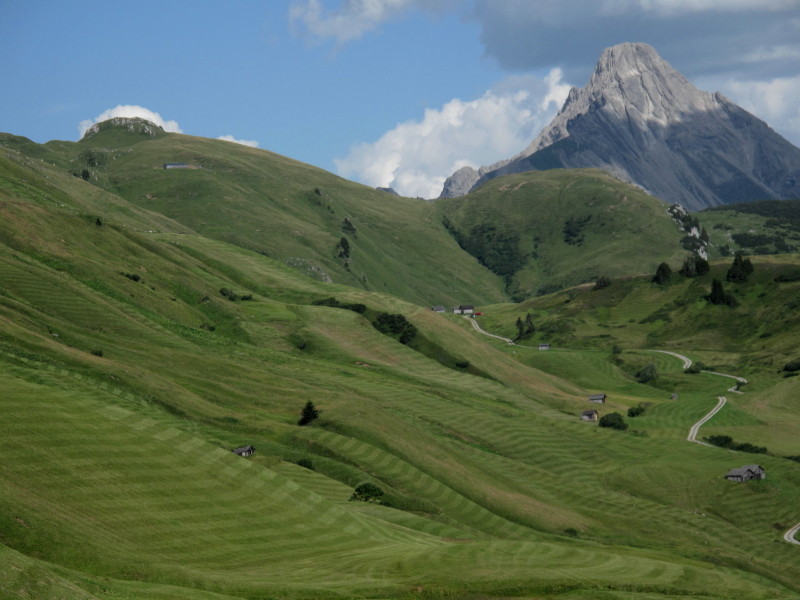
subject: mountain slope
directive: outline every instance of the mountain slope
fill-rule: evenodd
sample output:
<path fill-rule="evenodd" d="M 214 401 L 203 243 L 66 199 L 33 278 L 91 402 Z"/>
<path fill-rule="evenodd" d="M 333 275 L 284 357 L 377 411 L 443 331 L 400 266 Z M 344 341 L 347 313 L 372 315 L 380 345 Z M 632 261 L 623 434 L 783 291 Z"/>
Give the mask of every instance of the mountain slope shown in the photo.
<path fill-rule="evenodd" d="M 391 196 L 269 152 L 228 142 L 154 131 L 154 125 L 123 119 L 100 125 L 79 143 L 55 142 L 39 145 L 4 133 L 0 147 L 10 161 L 53 166 L 76 175 L 75 181 L 59 184 L 71 188 L 82 185 L 81 175 L 96 188 L 104 189 L 148 214 L 159 214 L 173 223 L 169 229 L 147 226 L 138 230 L 173 231 L 177 227 L 229 242 L 274 258 L 310 277 L 393 294 L 425 305 L 504 300 L 502 282 L 460 249 L 435 216 L 434 207 L 425 201 Z M 184 163 L 189 169 L 163 169 L 165 163 Z"/>
<path fill-rule="evenodd" d="M 474 178 L 471 190 L 499 175 L 535 169 L 599 167 L 621 179 L 641 186 L 664 201 L 681 204 L 693 210 L 724 204 L 756 200 L 793 198 L 800 195 L 800 150 L 773 131 L 765 123 L 734 104 L 719 93 L 713 94 L 698 90 L 647 45 L 627 43 L 605 49 L 589 82 L 583 89 L 573 88 L 560 112 L 525 150 L 512 159 L 474 173 L 460 173 L 461 186 L 455 181 L 445 185 L 457 190 Z"/>
<path fill-rule="evenodd" d="M 493 180 L 465 197 L 437 200 L 445 222 L 462 246 L 495 272 L 505 278 L 508 292 L 519 299 L 573 285 L 593 281 L 602 275 L 614 277 L 634 273 L 654 272 L 658 264 L 665 260 L 679 261 L 686 253 L 680 242 L 684 234 L 672 220 L 663 203 L 633 187 L 622 183 L 600 170 L 551 170 L 544 172 L 522 173 Z"/>

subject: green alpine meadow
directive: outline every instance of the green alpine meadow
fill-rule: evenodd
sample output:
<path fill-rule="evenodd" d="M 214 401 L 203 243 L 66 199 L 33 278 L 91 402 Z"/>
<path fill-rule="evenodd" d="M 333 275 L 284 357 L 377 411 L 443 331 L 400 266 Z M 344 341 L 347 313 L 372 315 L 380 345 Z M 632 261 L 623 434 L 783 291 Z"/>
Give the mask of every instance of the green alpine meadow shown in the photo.
<path fill-rule="evenodd" d="M 427 599 L 506 600 L 800 600 L 800 231 L 796 201 L 734 205 L 690 214 L 593 168 L 531 171 L 496 177 L 466 196 L 429 201 L 390 195 L 274 153 L 224 141 L 168 133 L 142 119 L 118 119 L 97 125 L 79 142 L 37 142 L 0 133 L 0 598 L 108 600 Z"/>

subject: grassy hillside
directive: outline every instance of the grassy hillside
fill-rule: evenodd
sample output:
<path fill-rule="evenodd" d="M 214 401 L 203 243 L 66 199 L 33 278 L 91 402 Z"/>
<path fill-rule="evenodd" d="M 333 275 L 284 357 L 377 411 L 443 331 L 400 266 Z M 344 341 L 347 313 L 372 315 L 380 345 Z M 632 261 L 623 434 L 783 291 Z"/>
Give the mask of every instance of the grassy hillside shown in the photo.
<path fill-rule="evenodd" d="M 727 256 L 739 251 L 749 254 L 768 254 L 797 252 L 800 248 L 800 200 L 786 200 L 782 201 L 766 201 L 740 204 L 710 209 L 694 214 L 705 228 L 709 236 L 711 256 Z"/>
<path fill-rule="evenodd" d="M 438 220 L 431 203 L 390 195 L 337 177 L 318 169 L 266 151 L 223 141 L 166 133 L 150 136 L 117 127 L 107 127 L 78 143 L 53 142 L 40 146 L 7 135 L 0 143 L 52 164 L 128 201 L 134 206 L 161 214 L 203 236 L 232 243 L 277 260 L 301 273 L 321 281 L 340 283 L 394 295 L 425 305 L 497 302 L 505 298 L 501 280 L 460 249 Z M 164 170 L 164 163 L 184 163 L 191 168 Z"/>
<path fill-rule="evenodd" d="M 0 521 L 0 598 L 546 598 L 638 600 L 661 598 L 800 598 L 798 548 L 781 541 L 783 532 L 799 521 L 800 463 L 788 460 L 799 430 L 792 381 L 775 372 L 791 354 L 792 314 L 768 319 L 796 291 L 794 282 L 770 283 L 767 262 L 756 261 L 755 280 L 734 291 L 741 303 L 716 317 L 697 303 L 692 314 L 707 319 L 699 329 L 663 327 L 665 310 L 678 325 L 682 299 L 708 281 L 676 282 L 664 290 L 643 281 L 615 279 L 605 290 L 573 289 L 518 305 L 499 304 L 478 320 L 489 330 L 506 334 L 526 310 L 560 347 L 546 353 L 479 335 L 463 317 L 437 314 L 398 296 L 309 278 L 282 260 L 198 230 L 202 218 L 128 200 L 107 190 L 140 184 L 111 180 L 135 163 L 139 147 L 183 138 L 163 135 L 134 144 L 103 140 L 103 148 L 129 148 L 118 169 L 106 167 L 104 189 L 70 174 L 53 156 L 64 157 L 68 142 L 33 147 L 42 157 L 7 148 L 0 164 Z M 751 455 L 686 443 L 686 431 L 731 384 L 719 376 L 684 374 L 676 358 L 640 352 L 655 343 L 723 368 L 741 368 L 751 382 L 703 431 L 766 444 L 775 455 Z M 626 433 L 605 429 L 577 418 L 596 390 L 610 393 L 604 412 L 649 403 L 648 411 Z M 380 313 L 402 314 L 418 331 L 406 345 L 372 326 Z M 766 467 L 768 480 L 734 485 L 721 477 L 730 469 L 753 461 Z M 654 355 L 663 387 L 637 384 L 626 369 Z M 760 324 L 736 345 L 731 316 L 757 309 Z M 350 501 L 351 492 L 364 481 L 384 490 L 381 502 Z M 302 406 L 312 400 L 321 416 L 309 426 L 296 425 Z M 247 443 L 257 447 L 257 455 L 244 460 L 229 451 Z M 622 346 L 621 365 L 609 360 L 613 342 Z M 382 208 L 352 204 L 353 216 Z M 330 306 L 329 298 L 364 311 Z M 681 399 L 669 400 L 676 385 Z"/>
<path fill-rule="evenodd" d="M 602 275 L 613 277 L 630 273 L 653 272 L 662 260 L 676 260 L 687 253 L 679 243 L 684 234 L 667 213 L 667 207 L 661 201 L 598 170 L 581 169 L 533 172 L 500 178 L 489 182 L 479 190 L 464 197 L 437 201 L 445 222 L 461 245 L 483 264 L 504 278 L 509 292 L 518 300 L 596 279 Z"/>

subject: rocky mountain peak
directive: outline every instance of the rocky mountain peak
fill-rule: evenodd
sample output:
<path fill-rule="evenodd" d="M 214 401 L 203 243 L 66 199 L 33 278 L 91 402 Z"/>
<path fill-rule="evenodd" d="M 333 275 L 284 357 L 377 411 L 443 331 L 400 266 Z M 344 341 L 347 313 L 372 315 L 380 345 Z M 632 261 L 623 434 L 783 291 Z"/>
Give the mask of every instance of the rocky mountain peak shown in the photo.
<path fill-rule="evenodd" d="M 719 94 L 699 90 L 660 56 L 655 49 L 645 43 L 623 43 L 604 50 L 587 85 L 583 89 L 572 88 L 560 112 L 523 152 L 509 160 L 481 169 L 471 189 L 475 189 L 487 180 L 502 174 L 553 168 L 599 167 L 624 181 L 638 185 L 669 203 L 679 203 L 694 209 L 736 202 L 800 196 L 800 151 L 758 119 Z M 460 187 L 447 180 L 443 195 L 452 195 Z M 461 188 L 467 179 L 460 173 Z"/>

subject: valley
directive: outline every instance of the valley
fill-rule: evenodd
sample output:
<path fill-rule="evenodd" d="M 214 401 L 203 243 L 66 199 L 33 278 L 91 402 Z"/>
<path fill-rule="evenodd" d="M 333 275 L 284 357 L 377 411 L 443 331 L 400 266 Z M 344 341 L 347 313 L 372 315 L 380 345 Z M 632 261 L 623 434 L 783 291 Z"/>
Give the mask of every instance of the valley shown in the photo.
<path fill-rule="evenodd" d="M 677 273 L 688 252 L 680 243 L 687 233 L 657 200 L 594 169 L 521 173 L 494 179 L 471 195 L 429 203 L 385 194 L 262 150 L 152 130 L 103 125 L 88 140 L 38 144 L 4 133 L 0 142 L 0 596 L 38 598 L 166 599 L 349 598 L 512 598 L 650 600 L 661 598 L 800 599 L 800 557 L 796 543 L 800 490 L 797 342 L 800 256 L 791 253 L 754 255 L 748 281 L 727 282 L 731 261 L 712 234 L 709 273 L 688 277 Z M 697 432 L 697 442 L 718 435 L 769 449 L 758 454 L 687 442 L 688 431 L 713 409 L 721 395 L 728 400 Z M 625 431 L 580 420 L 587 409 L 624 415 Z M 767 479 L 735 483 L 724 478 L 731 469 L 758 463 Z M 718 278 L 737 305 L 714 305 L 705 298 Z M 383 492 L 368 502 L 350 498 L 362 482 Z M 663 285 L 652 281 L 660 262 L 671 264 L 673 274 Z M 468 302 L 483 314 L 466 319 L 448 309 Z M 309 401 L 319 417 L 302 426 L 297 421 Z M 520 337 L 516 322 L 529 316 L 534 329 Z M 163 169 L 172 161 L 203 166 L 198 169 Z M 231 451 L 248 444 L 257 450 L 245 459 Z M 602 405 L 588 402 L 596 392 L 608 395 Z M 701 366 L 696 373 L 677 354 Z"/>

